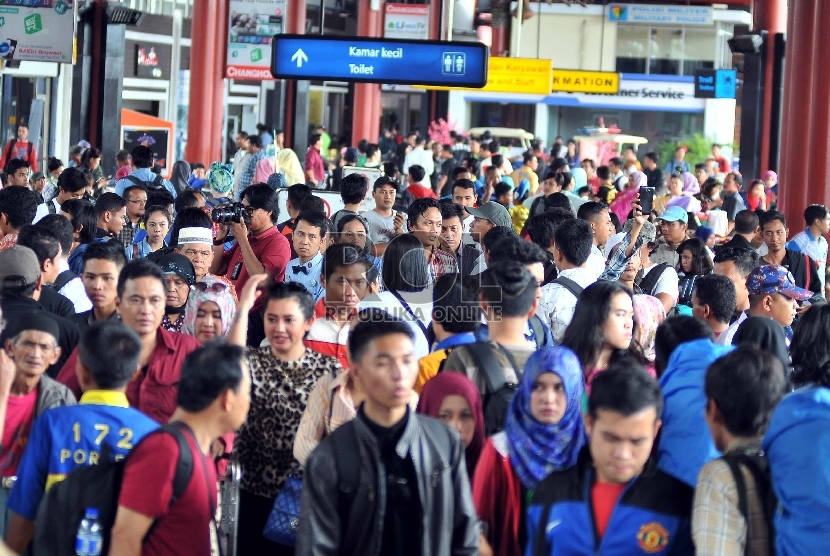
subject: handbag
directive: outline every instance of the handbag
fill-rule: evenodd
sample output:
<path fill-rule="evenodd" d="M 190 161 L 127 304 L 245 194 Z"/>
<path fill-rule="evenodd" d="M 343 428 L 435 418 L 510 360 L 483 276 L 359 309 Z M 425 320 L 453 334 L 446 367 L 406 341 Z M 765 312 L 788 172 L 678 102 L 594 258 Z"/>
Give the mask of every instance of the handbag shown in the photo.
<path fill-rule="evenodd" d="M 293 547 L 296 543 L 299 526 L 302 486 L 302 480 L 291 473 L 287 478 L 275 501 L 264 528 L 263 536 L 271 541 Z"/>

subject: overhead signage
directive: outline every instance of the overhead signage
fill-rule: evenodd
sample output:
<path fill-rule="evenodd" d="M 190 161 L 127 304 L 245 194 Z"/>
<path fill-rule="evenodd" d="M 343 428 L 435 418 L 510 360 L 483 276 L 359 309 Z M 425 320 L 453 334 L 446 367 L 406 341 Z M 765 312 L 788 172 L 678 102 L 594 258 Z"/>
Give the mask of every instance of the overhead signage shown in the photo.
<path fill-rule="evenodd" d="M 18 60 L 52 62 L 73 64 L 75 60 L 76 1 L 68 0 L 58 0 L 51 2 L 27 2 L 37 6 L 24 6 L 22 1 L 2 2 L 2 4 L 16 4 L 0 6 L 0 59 L 5 61 Z"/>
<path fill-rule="evenodd" d="M 274 77 L 280 79 L 317 80 L 331 80 L 372 83 L 427 85 L 481 88 L 487 83 L 488 48 L 483 43 L 379 39 L 373 38 L 294 35 L 279 35 L 274 38 L 271 70 Z"/>
<path fill-rule="evenodd" d="M 402 39 L 425 40 L 429 38 L 429 6 L 425 4 L 402 4 L 386 3 L 384 14 L 384 37 L 390 39 Z"/>
<path fill-rule="evenodd" d="M 617 94 L 620 89 L 620 74 L 613 72 L 609 72 L 553 69 L 550 92 L 558 92 L 608 94 Z"/>
<path fill-rule="evenodd" d="M 737 70 L 713 70 L 706 69 L 695 71 L 695 98 L 735 99 L 737 90 Z"/>
<path fill-rule="evenodd" d="M 550 92 L 551 74 L 551 60 L 524 58 L 490 57 L 488 65 L 488 78 L 485 87 L 475 89 L 488 92 L 539 94 L 546 94 Z M 448 90 L 458 89 L 451 87 L 428 87 L 429 89 Z"/>
<path fill-rule="evenodd" d="M 273 80 L 270 70 L 271 52 L 271 43 L 274 36 L 282 33 L 286 18 L 287 0 L 230 0 L 229 13 L 228 46 L 225 77 L 243 80 Z"/>
<path fill-rule="evenodd" d="M 608 8 L 609 21 L 619 23 L 658 24 L 683 25 L 713 25 L 715 20 L 712 7 L 698 6 L 666 5 L 634 4 L 610 4 Z"/>

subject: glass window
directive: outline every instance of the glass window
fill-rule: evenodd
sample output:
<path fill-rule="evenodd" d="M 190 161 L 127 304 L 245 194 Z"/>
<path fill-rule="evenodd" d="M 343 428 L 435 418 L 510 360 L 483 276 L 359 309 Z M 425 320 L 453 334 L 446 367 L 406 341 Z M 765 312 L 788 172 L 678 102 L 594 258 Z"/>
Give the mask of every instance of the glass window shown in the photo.
<path fill-rule="evenodd" d="M 685 33 L 685 46 L 683 75 L 693 75 L 696 69 L 711 69 L 715 68 L 718 36 L 716 29 L 696 29 L 687 27 Z"/>
<path fill-rule="evenodd" d="M 661 28 L 650 28 L 649 74 L 657 74 L 676 75 L 680 73 L 682 59 L 683 57 L 683 29 Z"/>
<path fill-rule="evenodd" d="M 646 73 L 646 59 L 648 55 L 648 39 L 649 27 L 631 27 L 619 26 L 617 30 L 617 48 L 616 71 L 627 73 Z"/>

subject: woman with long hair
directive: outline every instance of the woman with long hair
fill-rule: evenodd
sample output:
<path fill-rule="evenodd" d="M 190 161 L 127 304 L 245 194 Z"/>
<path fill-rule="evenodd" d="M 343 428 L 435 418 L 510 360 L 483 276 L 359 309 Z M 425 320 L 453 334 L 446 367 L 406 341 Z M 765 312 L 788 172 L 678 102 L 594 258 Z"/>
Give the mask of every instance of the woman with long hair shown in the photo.
<path fill-rule="evenodd" d="M 632 356 L 644 365 L 648 363 L 643 356 L 639 347 L 633 340 L 634 314 L 632 291 L 618 282 L 598 281 L 583 290 L 572 319 L 564 334 L 561 345 L 570 349 L 576 354 L 582 365 L 587 391 L 590 392 L 590 385 L 594 377 L 599 373 L 605 371 L 612 362 L 626 355 Z"/>
<path fill-rule="evenodd" d="M 423 245 L 414 234 L 403 234 L 395 237 L 389 243 L 384 253 L 381 276 L 385 290 L 365 297 L 359 304 L 358 309 L 378 308 L 409 323 L 415 335 L 415 344 L 414 355 L 419 358 L 429 354 L 429 346 L 427 338 L 427 328 L 431 322 L 432 304 L 432 290 L 429 280 L 428 264 Z"/>
<path fill-rule="evenodd" d="M 809 308 L 803 315 L 795 327 L 792 341 L 790 345 L 790 352 L 793 368 L 791 380 L 795 387 L 816 386 L 830 388 L 830 336 L 828 332 L 830 328 L 830 304 L 821 304 Z"/>
<path fill-rule="evenodd" d="M 516 556 L 524 553 L 525 543 L 524 513 L 531 493 L 541 481 L 551 473 L 574 465 L 585 442 L 585 435 L 581 409 L 581 402 L 584 392 L 580 362 L 571 350 L 559 346 L 540 349 L 528 359 L 519 386 L 508 411 L 505 429 L 488 439 L 478 463 L 473 481 L 473 497 L 478 516 L 485 526 L 482 532 L 495 555 Z"/>
<path fill-rule="evenodd" d="M 338 220 L 336 228 L 337 233 L 335 237 L 337 243 L 351 243 L 360 249 L 373 265 L 380 276 L 382 267 L 382 259 L 371 254 L 372 241 L 371 240 L 366 220 L 362 216 L 355 214 L 347 214 Z"/>
<path fill-rule="evenodd" d="M 676 268 L 679 280 L 678 284 L 680 293 L 677 305 L 692 308 L 692 295 L 695 288 L 696 281 L 698 277 L 711 274 L 713 270 L 713 263 L 709 251 L 704 242 L 697 238 L 693 238 L 684 241 L 679 245 L 676 251 L 680 256 L 678 264 Z"/>

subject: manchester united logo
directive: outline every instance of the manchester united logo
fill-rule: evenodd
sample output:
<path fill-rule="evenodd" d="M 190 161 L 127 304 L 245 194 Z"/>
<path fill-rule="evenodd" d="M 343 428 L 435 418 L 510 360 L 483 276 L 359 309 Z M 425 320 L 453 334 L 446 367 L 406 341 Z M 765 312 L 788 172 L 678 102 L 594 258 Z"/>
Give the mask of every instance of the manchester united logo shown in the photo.
<path fill-rule="evenodd" d="M 646 553 L 653 554 L 660 552 L 668 546 L 669 538 L 669 533 L 662 525 L 657 522 L 652 522 L 642 526 L 637 535 L 638 544 Z"/>

